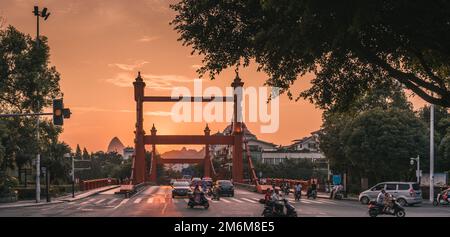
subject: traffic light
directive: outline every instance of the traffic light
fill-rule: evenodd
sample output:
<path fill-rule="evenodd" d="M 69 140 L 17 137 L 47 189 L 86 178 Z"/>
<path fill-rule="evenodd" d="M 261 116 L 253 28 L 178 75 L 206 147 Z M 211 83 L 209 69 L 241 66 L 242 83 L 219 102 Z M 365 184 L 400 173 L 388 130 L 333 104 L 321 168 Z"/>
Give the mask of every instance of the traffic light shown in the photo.
<path fill-rule="evenodd" d="M 70 118 L 71 113 L 69 108 L 64 108 L 64 106 L 63 99 L 54 99 L 53 102 L 53 121 L 54 125 L 57 125 L 62 126 L 64 122 L 64 118 Z"/>

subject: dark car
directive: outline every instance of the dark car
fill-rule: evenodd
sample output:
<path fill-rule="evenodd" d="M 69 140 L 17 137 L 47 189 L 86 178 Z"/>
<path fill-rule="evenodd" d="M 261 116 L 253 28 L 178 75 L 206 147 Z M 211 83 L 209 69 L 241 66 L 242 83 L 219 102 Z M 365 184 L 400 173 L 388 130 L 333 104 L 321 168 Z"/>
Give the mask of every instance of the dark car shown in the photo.
<path fill-rule="evenodd" d="M 218 189 L 219 195 L 222 196 L 226 195 L 229 196 L 234 197 L 234 186 L 232 182 L 228 180 L 219 180 L 216 182 L 216 186 Z"/>
<path fill-rule="evenodd" d="M 172 194 L 172 198 L 174 198 L 177 196 L 188 196 L 189 192 L 191 192 L 191 190 L 188 182 L 184 181 L 177 181 L 173 183 L 172 188 L 173 186 Z"/>

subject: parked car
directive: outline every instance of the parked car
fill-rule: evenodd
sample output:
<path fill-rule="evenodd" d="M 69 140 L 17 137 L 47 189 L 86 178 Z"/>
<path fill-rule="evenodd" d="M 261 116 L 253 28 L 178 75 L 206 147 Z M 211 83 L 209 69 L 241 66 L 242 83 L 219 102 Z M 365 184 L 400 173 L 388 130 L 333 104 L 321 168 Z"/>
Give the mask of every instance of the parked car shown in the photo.
<path fill-rule="evenodd" d="M 419 183 L 409 182 L 384 182 L 376 185 L 369 189 L 359 194 L 359 199 L 362 204 L 367 204 L 371 201 L 376 201 L 378 195 L 382 189 L 393 196 L 401 206 L 412 205 L 422 203 L 423 199 Z"/>
<path fill-rule="evenodd" d="M 220 180 L 216 181 L 216 184 L 215 184 L 218 189 L 219 195 L 222 196 L 227 195 L 233 197 L 234 197 L 234 187 L 233 183 L 229 180 Z"/>
<path fill-rule="evenodd" d="M 171 179 L 170 181 L 170 185 L 173 186 L 173 184 L 178 180 L 174 179 Z"/>
<path fill-rule="evenodd" d="M 191 180 L 192 178 L 192 176 L 190 175 L 183 175 L 182 179 L 185 180 Z"/>
<path fill-rule="evenodd" d="M 188 195 L 191 191 L 191 189 L 189 183 L 185 181 L 177 181 L 171 186 L 173 187 L 172 192 L 172 198 L 174 198 L 177 196 L 188 196 Z"/>

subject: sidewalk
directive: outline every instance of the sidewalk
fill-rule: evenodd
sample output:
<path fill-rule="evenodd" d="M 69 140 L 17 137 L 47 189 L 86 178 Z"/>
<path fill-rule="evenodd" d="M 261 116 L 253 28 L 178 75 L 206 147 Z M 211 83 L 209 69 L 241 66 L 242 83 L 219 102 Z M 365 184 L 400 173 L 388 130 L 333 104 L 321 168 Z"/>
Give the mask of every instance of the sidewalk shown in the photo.
<path fill-rule="evenodd" d="M 83 191 L 75 193 L 75 198 L 72 198 L 72 194 L 60 197 L 54 198 L 53 197 L 51 202 L 46 202 L 45 198 L 41 200 L 40 204 L 35 202 L 37 201 L 33 200 L 27 200 L 10 203 L 0 203 L 0 209 L 8 208 L 29 207 L 40 206 L 58 204 L 65 202 L 71 202 L 79 200 L 105 191 L 119 187 L 121 185 L 113 185 L 111 186 L 107 186 L 91 190 L 85 191 Z"/>

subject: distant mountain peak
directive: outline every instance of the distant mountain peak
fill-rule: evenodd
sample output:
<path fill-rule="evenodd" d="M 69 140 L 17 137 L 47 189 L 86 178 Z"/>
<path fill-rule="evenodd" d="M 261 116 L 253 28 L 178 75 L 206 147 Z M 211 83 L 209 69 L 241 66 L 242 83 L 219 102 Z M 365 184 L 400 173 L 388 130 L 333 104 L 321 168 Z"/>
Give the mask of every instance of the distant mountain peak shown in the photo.
<path fill-rule="evenodd" d="M 108 146 L 107 152 L 109 153 L 112 152 L 117 152 L 119 154 L 123 155 L 123 151 L 125 147 L 118 137 L 114 137 L 110 142 Z"/>

